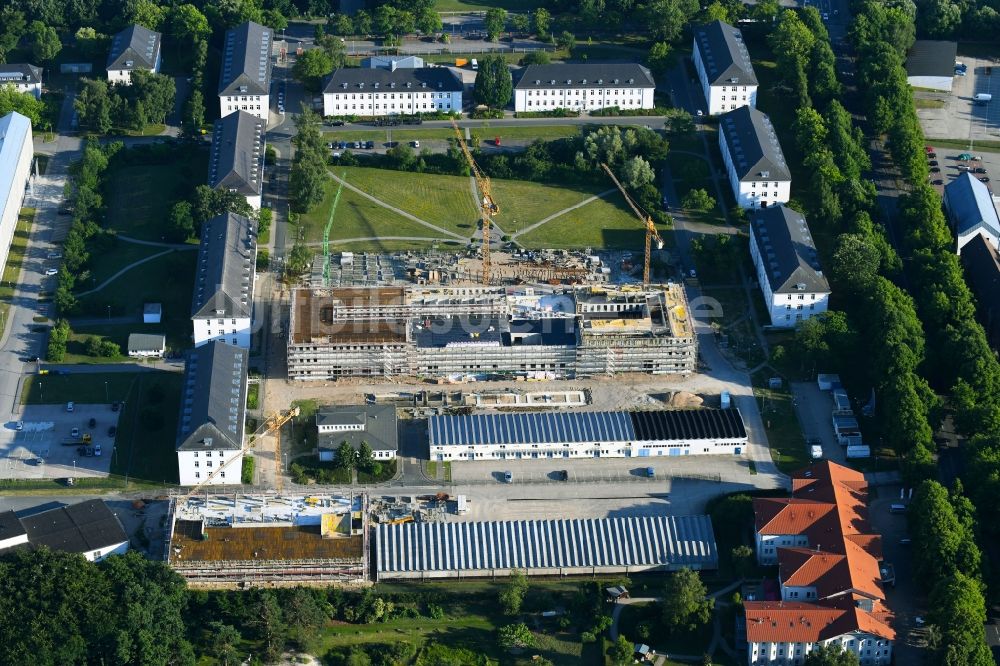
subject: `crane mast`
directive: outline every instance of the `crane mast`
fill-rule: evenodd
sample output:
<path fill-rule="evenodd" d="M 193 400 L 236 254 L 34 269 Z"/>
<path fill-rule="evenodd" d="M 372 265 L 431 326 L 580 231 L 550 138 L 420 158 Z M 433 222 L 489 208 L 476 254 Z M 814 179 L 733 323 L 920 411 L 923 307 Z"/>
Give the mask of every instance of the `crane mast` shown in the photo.
<path fill-rule="evenodd" d="M 483 284 L 488 286 L 491 282 L 490 232 L 492 216 L 499 213 L 499 208 L 493 200 L 489 178 L 481 171 L 466 143 L 456 122 L 453 119 L 452 123 L 461 150 L 469 166 L 481 195 L 480 207 L 482 212 L 482 263 L 483 267 L 482 276 Z"/>
<path fill-rule="evenodd" d="M 652 244 L 655 239 L 658 249 L 662 249 L 664 243 L 651 217 L 641 209 L 629 194 L 607 164 L 602 163 L 601 167 L 610 177 L 632 210 L 643 224 L 646 232 L 645 239 L 643 282 L 644 287 L 649 286 L 650 282 L 650 264 Z"/>

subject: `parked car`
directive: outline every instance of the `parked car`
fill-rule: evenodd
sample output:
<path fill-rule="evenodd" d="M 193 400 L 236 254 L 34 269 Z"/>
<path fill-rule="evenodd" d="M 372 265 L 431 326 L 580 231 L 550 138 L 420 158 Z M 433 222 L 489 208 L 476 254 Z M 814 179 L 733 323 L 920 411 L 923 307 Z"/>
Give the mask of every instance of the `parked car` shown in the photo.
<path fill-rule="evenodd" d="M 92 417 L 91 417 L 88 422 L 88 427 L 92 429 L 96 427 L 96 419 Z"/>
<path fill-rule="evenodd" d="M 930 171 L 933 173 L 937 173 L 940 172 L 940 168 L 938 167 L 930 167 Z"/>
<path fill-rule="evenodd" d="M 413 148 L 420 148 L 420 144 L 419 140 L 414 140 L 412 143 Z"/>
<path fill-rule="evenodd" d="M 979 178 L 980 181 L 986 183 L 990 181 L 990 179 L 988 176 L 984 176 Z"/>
<path fill-rule="evenodd" d="M 57 213 L 62 216 L 69 215 L 70 215 L 72 211 L 71 209 L 66 207 L 63 207 L 58 209 Z"/>
<path fill-rule="evenodd" d="M 375 147 L 375 142 L 372 140 L 368 140 L 366 143 L 366 148 L 369 149 L 374 149 Z"/>
<path fill-rule="evenodd" d="M 53 251 L 48 253 L 47 256 L 48 259 L 61 259 L 62 257 L 62 253 Z"/>
<path fill-rule="evenodd" d="M 936 149 L 932 146 L 927 145 L 926 147 L 925 145 L 925 152 L 930 153 L 934 152 L 935 150 Z"/>
<path fill-rule="evenodd" d="M 93 455 L 96 456 L 101 456 L 102 452 L 101 446 L 100 444 L 96 444 L 93 448 Z"/>
<path fill-rule="evenodd" d="M 80 428 L 79 427 L 75 427 L 71 429 L 71 438 L 75 439 L 79 439 L 81 434 L 80 432 Z"/>
<path fill-rule="evenodd" d="M 111 437 L 117 436 L 116 435 L 117 430 L 116 426 L 111 425 L 108 429 L 108 436 Z"/>
<path fill-rule="evenodd" d="M 20 421 L 17 421 L 15 426 L 15 430 L 20 431 L 22 431 L 24 427 L 24 423 L 22 420 L 18 420 Z"/>
<path fill-rule="evenodd" d="M 979 174 L 986 174 L 987 170 L 983 167 L 977 167 L 973 169 L 973 172 Z"/>
<path fill-rule="evenodd" d="M 655 476 L 655 471 L 654 467 L 650 466 L 645 469 L 645 473 L 646 477 L 650 478 L 654 478 Z"/>
<path fill-rule="evenodd" d="M 73 412 L 75 408 L 74 402 L 73 401 L 69 401 L 66 405 L 66 411 L 69 412 Z"/>
<path fill-rule="evenodd" d="M 556 473 L 556 479 L 562 481 L 568 481 L 568 470 L 558 470 Z"/>
<path fill-rule="evenodd" d="M 927 155 L 928 159 L 935 159 L 937 156 L 935 152 L 928 152 Z"/>
<path fill-rule="evenodd" d="M 503 474 L 503 478 L 505 483 L 511 483 L 512 481 L 512 473 L 509 471 L 505 471 Z"/>
<path fill-rule="evenodd" d="M 935 160 L 930 160 L 929 162 L 929 166 L 938 166 L 938 162 Z"/>
<path fill-rule="evenodd" d="M 49 268 L 45 270 L 44 274 L 47 276 L 54 276 L 58 274 L 58 269 L 54 268 Z"/>
<path fill-rule="evenodd" d="M 121 407 L 121 403 L 116 401 L 117 402 L 113 402 L 111 408 L 113 412 L 117 412 L 119 411 Z"/>
<path fill-rule="evenodd" d="M 931 183 L 934 185 L 943 185 L 943 180 L 941 179 L 936 179 L 931 181 Z"/>
<path fill-rule="evenodd" d="M 363 143 L 360 141 L 358 141 L 354 143 L 354 148 L 357 149 L 362 149 L 363 147 Z"/>

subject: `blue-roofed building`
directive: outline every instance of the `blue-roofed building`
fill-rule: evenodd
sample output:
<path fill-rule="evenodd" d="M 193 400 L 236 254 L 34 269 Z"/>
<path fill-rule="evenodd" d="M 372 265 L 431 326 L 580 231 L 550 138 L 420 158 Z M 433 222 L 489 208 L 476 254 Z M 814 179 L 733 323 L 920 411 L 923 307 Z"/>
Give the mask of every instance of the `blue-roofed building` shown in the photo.
<path fill-rule="evenodd" d="M 739 409 L 691 409 L 687 410 L 621 411 L 512 413 L 430 416 L 428 424 L 430 460 L 441 461 L 553 458 L 648 457 L 715 454 L 740 455 L 749 440 Z"/>
<path fill-rule="evenodd" d="M 962 248 L 976 236 L 982 234 L 994 248 L 1000 247 L 1000 220 L 988 187 L 967 171 L 944 187 L 944 202 L 956 239 L 957 254 L 961 255 Z"/>
<path fill-rule="evenodd" d="M 683 567 L 697 570 L 718 568 L 718 554 L 711 519 L 704 515 L 686 516 L 649 516 L 613 518 L 431 523 L 383 524 L 377 526 L 375 545 L 377 580 L 488 577 L 508 575 L 515 568 L 529 575 L 587 575 L 649 571 L 672 571 Z"/>

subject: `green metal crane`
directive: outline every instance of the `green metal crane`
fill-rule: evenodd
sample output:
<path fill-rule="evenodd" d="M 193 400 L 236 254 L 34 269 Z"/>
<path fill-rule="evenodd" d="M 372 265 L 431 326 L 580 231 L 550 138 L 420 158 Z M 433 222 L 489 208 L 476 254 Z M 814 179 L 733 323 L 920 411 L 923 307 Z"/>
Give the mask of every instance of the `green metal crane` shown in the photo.
<path fill-rule="evenodd" d="M 329 238 L 336 209 L 338 205 L 346 176 L 346 172 L 341 175 L 341 177 L 338 188 L 329 215 L 328 221 L 323 234 L 323 277 L 325 286 L 329 286 L 330 276 L 330 261 Z"/>

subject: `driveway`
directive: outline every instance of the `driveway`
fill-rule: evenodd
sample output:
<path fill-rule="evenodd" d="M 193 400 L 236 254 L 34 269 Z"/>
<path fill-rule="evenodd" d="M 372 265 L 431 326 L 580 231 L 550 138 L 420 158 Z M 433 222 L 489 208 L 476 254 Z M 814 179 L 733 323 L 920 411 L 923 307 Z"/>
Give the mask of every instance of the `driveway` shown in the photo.
<path fill-rule="evenodd" d="M 837 441 L 833 430 L 832 421 L 833 402 L 831 392 L 820 390 L 815 382 L 792 382 L 790 386 L 793 397 L 793 405 L 805 438 L 819 438 L 822 443 L 824 458 L 841 464 L 846 462 L 845 449 Z"/>

